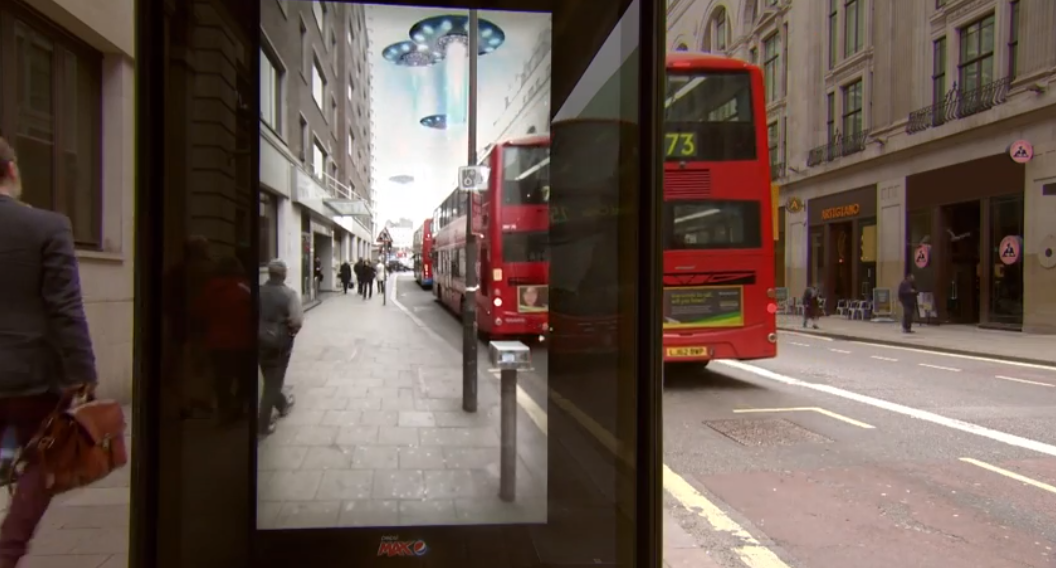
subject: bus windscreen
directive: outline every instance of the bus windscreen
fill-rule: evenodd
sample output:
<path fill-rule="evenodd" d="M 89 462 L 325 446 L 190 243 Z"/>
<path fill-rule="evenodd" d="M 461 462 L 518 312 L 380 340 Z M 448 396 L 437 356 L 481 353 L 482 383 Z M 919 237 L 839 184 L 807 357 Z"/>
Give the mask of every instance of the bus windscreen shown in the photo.
<path fill-rule="evenodd" d="M 546 205 L 549 199 L 550 178 L 549 163 L 550 148 L 544 146 L 508 146 L 503 149 L 503 168 L 502 202 L 506 205 Z"/>
<path fill-rule="evenodd" d="M 747 71 L 718 71 L 668 70 L 666 83 L 664 119 L 665 123 L 664 152 L 667 161 L 740 161 L 753 160 L 757 158 L 755 127 L 753 119 L 751 78 Z"/>

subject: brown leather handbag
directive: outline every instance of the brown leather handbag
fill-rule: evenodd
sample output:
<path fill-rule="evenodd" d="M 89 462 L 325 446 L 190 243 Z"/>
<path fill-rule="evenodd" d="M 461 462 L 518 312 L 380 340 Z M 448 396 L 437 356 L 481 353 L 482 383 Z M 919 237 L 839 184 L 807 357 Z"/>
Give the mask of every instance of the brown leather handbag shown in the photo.
<path fill-rule="evenodd" d="M 127 463 L 127 452 L 125 440 L 126 423 L 122 407 L 115 401 L 90 398 L 85 402 L 71 404 L 70 398 L 65 398 L 59 408 L 46 419 L 40 430 L 26 446 L 19 458 L 19 466 L 34 460 L 43 468 L 48 489 L 54 494 L 59 494 L 87 485 L 104 478 Z"/>

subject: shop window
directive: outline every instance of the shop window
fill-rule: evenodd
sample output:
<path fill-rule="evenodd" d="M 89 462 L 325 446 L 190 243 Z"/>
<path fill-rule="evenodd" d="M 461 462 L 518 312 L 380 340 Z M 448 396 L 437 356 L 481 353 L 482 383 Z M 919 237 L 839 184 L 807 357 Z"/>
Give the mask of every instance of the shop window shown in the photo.
<path fill-rule="evenodd" d="M 932 229 L 932 213 L 929 209 L 911 212 L 908 217 L 906 241 L 907 245 L 905 274 L 913 273 L 917 281 L 918 289 L 931 291 L 934 283 L 934 273 L 931 269 L 935 260 L 930 254 L 930 248 L 933 244 L 931 235 Z M 927 248 L 929 263 L 924 267 L 918 267 L 916 263 L 916 255 L 921 247 Z"/>
<path fill-rule="evenodd" d="M 824 235 L 824 227 L 818 226 L 810 228 L 810 259 L 808 269 L 808 286 L 820 287 L 825 279 L 825 258 Z"/>
<path fill-rule="evenodd" d="M 877 225 L 873 223 L 864 223 L 859 226 L 859 277 L 859 297 L 866 299 L 872 299 L 872 290 L 876 286 L 877 262 Z"/>
<path fill-rule="evenodd" d="M 994 198 L 990 199 L 991 244 L 991 257 L 992 263 L 990 283 L 990 305 L 989 318 L 991 322 L 1019 326 L 1023 323 L 1023 268 L 1022 249 L 1024 200 L 1022 195 L 1005 197 Z"/>

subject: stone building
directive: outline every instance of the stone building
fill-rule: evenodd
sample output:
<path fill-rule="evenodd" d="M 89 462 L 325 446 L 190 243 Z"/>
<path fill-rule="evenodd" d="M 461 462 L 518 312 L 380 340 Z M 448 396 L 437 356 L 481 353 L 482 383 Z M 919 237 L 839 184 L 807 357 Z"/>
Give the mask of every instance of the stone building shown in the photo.
<path fill-rule="evenodd" d="M 895 288 L 906 273 L 913 272 L 941 321 L 1056 334 L 1056 198 L 1056 3 L 1044 0 L 673 0 L 668 7 L 669 48 L 721 52 L 757 63 L 763 70 L 766 82 L 773 181 L 781 185 L 778 277 L 795 295 L 810 283 L 821 287 L 831 311 L 841 302 L 871 297 L 873 288 Z"/>

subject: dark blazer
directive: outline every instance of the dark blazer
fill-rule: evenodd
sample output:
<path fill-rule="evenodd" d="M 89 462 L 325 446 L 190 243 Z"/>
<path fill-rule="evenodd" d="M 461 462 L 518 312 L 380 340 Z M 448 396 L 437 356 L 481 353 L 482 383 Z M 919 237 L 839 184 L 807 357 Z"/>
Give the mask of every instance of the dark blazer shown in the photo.
<path fill-rule="evenodd" d="M 28 207 L 13 199 L 0 195 L 0 292 L 0 397 L 24 396 L 43 393 L 78 383 L 95 383 L 97 379 L 94 354 L 84 309 L 70 221 L 61 214 Z"/>

